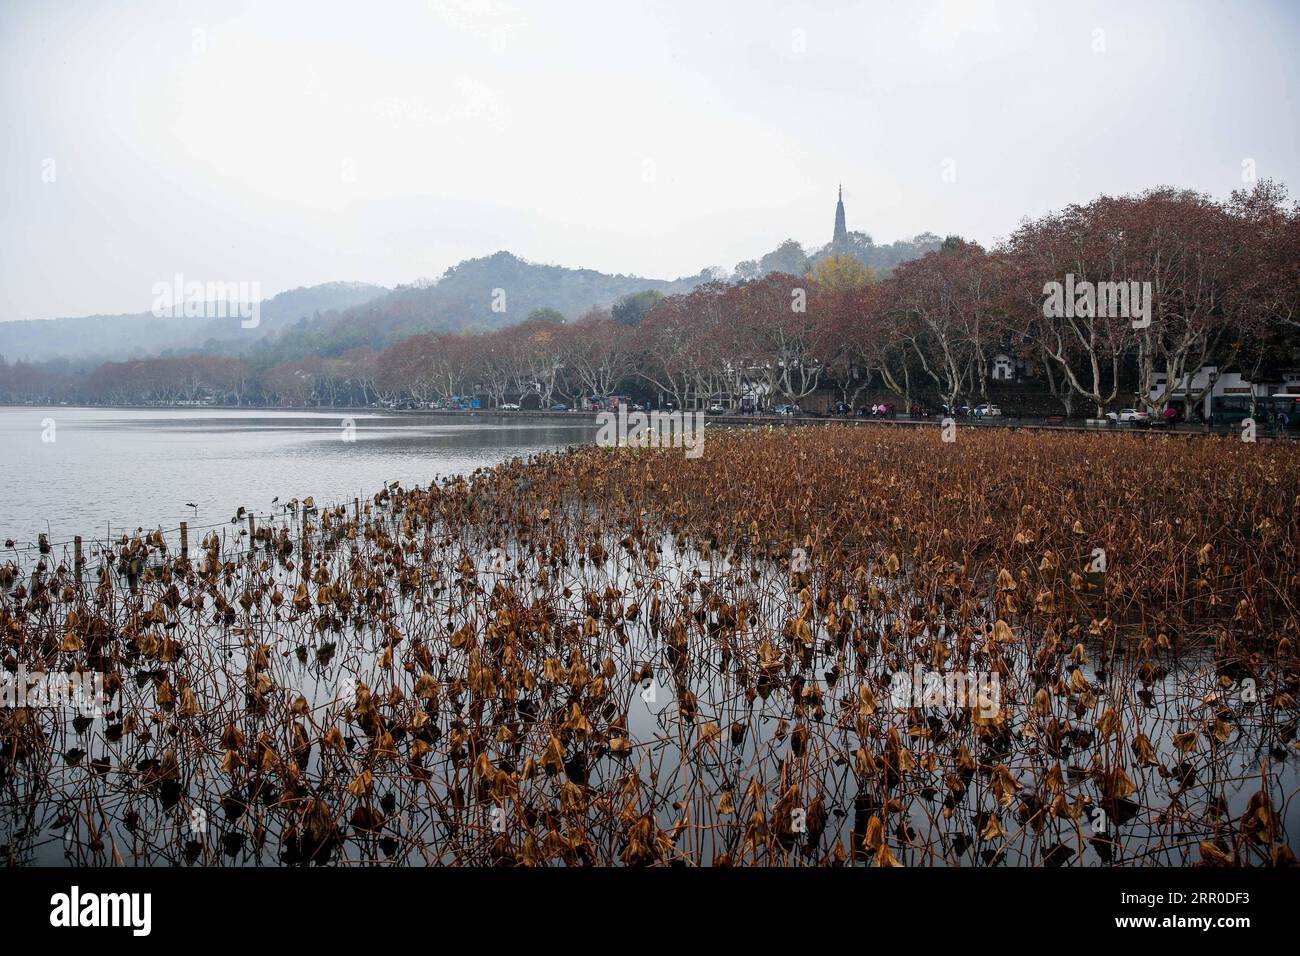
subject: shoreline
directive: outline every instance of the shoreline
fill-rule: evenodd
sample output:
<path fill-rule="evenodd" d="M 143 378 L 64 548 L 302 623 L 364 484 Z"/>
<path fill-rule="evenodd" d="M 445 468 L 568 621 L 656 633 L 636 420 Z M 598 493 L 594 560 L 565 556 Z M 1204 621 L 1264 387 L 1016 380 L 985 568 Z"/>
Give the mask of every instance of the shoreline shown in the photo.
<path fill-rule="evenodd" d="M 366 413 L 378 415 L 423 416 L 469 419 L 481 418 L 597 422 L 600 412 L 577 410 L 558 412 L 542 409 L 507 411 L 488 409 L 396 409 L 367 406 L 328 406 L 306 407 L 207 405 L 201 406 L 117 405 L 35 405 L 0 403 L 0 409 L 42 409 L 192 411 L 237 411 L 323 414 L 332 413 Z M 995 420 L 964 418 L 954 419 L 957 428 L 967 428 L 1096 433 L 1101 434 L 1174 435 L 1185 437 L 1224 437 L 1236 434 L 1237 429 L 1230 425 L 1213 426 L 1180 424 L 1172 427 L 1135 427 L 1129 424 L 1088 425 L 1085 420 L 1052 421 L 1056 416 L 1004 416 Z M 705 422 L 728 426 L 763 425 L 767 426 L 866 425 L 901 426 L 940 426 L 943 417 L 855 417 L 808 414 L 793 416 L 759 414 L 755 415 L 708 415 Z M 1257 430 L 1256 440 L 1300 440 L 1300 431 L 1275 431 L 1264 427 Z"/>

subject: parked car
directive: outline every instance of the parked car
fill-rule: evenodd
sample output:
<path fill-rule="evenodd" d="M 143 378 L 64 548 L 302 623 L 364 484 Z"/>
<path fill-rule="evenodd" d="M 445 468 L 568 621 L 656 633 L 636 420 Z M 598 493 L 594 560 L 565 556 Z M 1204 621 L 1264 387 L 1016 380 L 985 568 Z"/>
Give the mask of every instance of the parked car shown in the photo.
<path fill-rule="evenodd" d="M 706 414 L 711 415 L 721 415 L 725 413 L 725 408 L 720 402 L 713 402 L 706 407 Z"/>
<path fill-rule="evenodd" d="M 792 404 L 784 404 L 776 406 L 774 410 L 775 414 L 785 416 L 794 415 L 797 410 L 797 406 Z"/>
<path fill-rule="evenodd" d="M 976 406 L 974 413 L 975 417 L 980 418 L 1001 416 L 1003 413 L 999 406 L 989 403 L 983 403 Z"/>
<path fill-rule="evenodd" d="M 555 403 L 550 407 L 550 411 L 555 412 L 569 412 L 569 405 L 562 403 Z"/>
<path fill-rule="evenodd" d="M 500 406 L 501 411 L 520 411 L 520 405 L 516 403 L 505 403 Z"/>
<path fill-rule="evenodd" d="M 1123 408 L 1116 412 L 1110 412 L 1106 413 L 1106 418 L 1116 423 L 1142 424 L 1146 422 L 1148 418 L 1147 413 L 1143 410 L 1131 408 Z"/>

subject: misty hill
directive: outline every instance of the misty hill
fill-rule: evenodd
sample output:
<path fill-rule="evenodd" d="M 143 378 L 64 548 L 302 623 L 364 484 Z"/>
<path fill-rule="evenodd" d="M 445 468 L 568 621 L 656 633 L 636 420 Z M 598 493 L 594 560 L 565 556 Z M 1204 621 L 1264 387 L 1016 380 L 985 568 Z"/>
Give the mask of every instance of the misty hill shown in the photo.
<path fill-rule="evenodd" d="M 243 330 L 238 317 L 219 319 L 157 318 L 148 313 L 0 323 L 0 355 L 11 361 L 40 361 L 52 358 L 116 360 L 196 352 L 245 357 L 261 365 L 340 354 L 357 346 L 380 350 L 412 334 L 428 332 L 487 331 L 524 321 L 533 310 L 551 308 L 573 321 L 594 307 L 609 307 L 625 296 L 653 289 L 667 296 L 685 292 L 716 277 L 711 270 L 670 281 L 529 262 L 505 251 L 465 261 L 447 270 L 439 279 L 388 288 L 360 283 L 331 283 L 288 291 L 262 303 L 259 327 Z M 938 247 L 939 237 L 927 234 L 879 248 L 865 235 L 850 232 L 844 251 L 886 273 L 892 266 Z M 803 273 L 830 252 L 830 247 L 808 254 L 799 243 L 789 239 L 770 254 L 737 265 L 733 279 L 750 279 L 772 271 Z"/>
<path fill-rule="evenodd" d="M 0 355 L 11 361 L 39 361 L 58 356 L 75 359 L 91 357 L 108 360 L 135 357 L 149 357 L 173 351 L 238 351 L 300 319 L 320 313 L 344 310 L 389 292 L 385 287 L 355 282 L 332 282 L 283 292 L 261 303 L 258 327 L 244 330 L 240 318 L 161 318 L 144 313 L 0 322 Z"/>
<path fill-rule="evenodd" d="M 688 291 L 713 277 L 707 269 L 696 276 L 665 280 L 532 263 L 503 250 L 489 256 L 467 260 L 447 270 L 439 280 L 402 286 L 377 299 L 335 314 L 300 322 L 277 337 L 263 343 L 260 349 L 274 353 L 274 360 L 285 360 L 309 354 L 335 354 L 360 345 L 380 349 L 416 332 L 489 330 L 523 322 L 534 309 L 553 308 L 572 321 L 596 306 L 608 307 L 625 295 L 653 288 L 667 295 Z"/>

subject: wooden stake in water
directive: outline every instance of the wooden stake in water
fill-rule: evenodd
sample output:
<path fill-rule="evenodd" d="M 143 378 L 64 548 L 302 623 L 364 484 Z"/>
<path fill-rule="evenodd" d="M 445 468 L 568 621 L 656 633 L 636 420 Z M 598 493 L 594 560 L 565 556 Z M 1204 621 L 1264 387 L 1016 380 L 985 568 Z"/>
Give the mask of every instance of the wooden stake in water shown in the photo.
<path fill-rule="evenodd" d="M 181 550 L 181 558 L 182 562 L 188 562 L 188 530 L 187 523 L 183 521 L 180 524 Z"/>

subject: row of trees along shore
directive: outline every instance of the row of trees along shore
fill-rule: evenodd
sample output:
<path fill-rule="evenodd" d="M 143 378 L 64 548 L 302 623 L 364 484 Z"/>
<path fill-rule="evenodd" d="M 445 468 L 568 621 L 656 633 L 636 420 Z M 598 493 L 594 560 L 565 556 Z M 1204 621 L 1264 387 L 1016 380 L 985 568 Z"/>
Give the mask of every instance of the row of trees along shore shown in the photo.
<path fill-rule="evenodd" d="M 1090 202 L 1027 221 L 991 250 L 952 236 L 935 252 L 902 264 L 882 279 L 848 255 L 825 258 L 807 276 L 774 273 L 742 282 L 708 282 L 683 295 L 637 300 L 638 308 L 594 309 L 571 323 L 552 310 L 538 310 L 522 323 L 485 333 L 415 334 L 380 352 L 365 348 L 258 368 L 241 359 L 198 354 L 107 363 L 85 370 L 60 362 L 0 365 L 0 400 L 56 399 L 117 404 L 195 401 L 280 405 L 365 405 L 378 401 L 430 401 L 474 394 L 493 406 L 530 397 L 543 407 L 621 391 L 673 400 L 680 408 L 747 391 L 776 403 L 832 391 L 852 406 L 864 392 L 894 395 L 905 406 L 987 400 L 992 357 L 1001 351 L 1017 359 L 1066 414 L 1098 412 L 1133 395 L 1156 409 L 1202 364 L 1236 368 L 1254 382 L 1300 362 L 1300 205 L 1288 203 L 1285 187 L 1265 179 L 1223 201 L 1171 187 Z M 1075 281 L 1151 284 L 1149 325 L 1105 314 L 1085 298 L 1055 315 L 1044 309 L 1047 285 Z"/>

